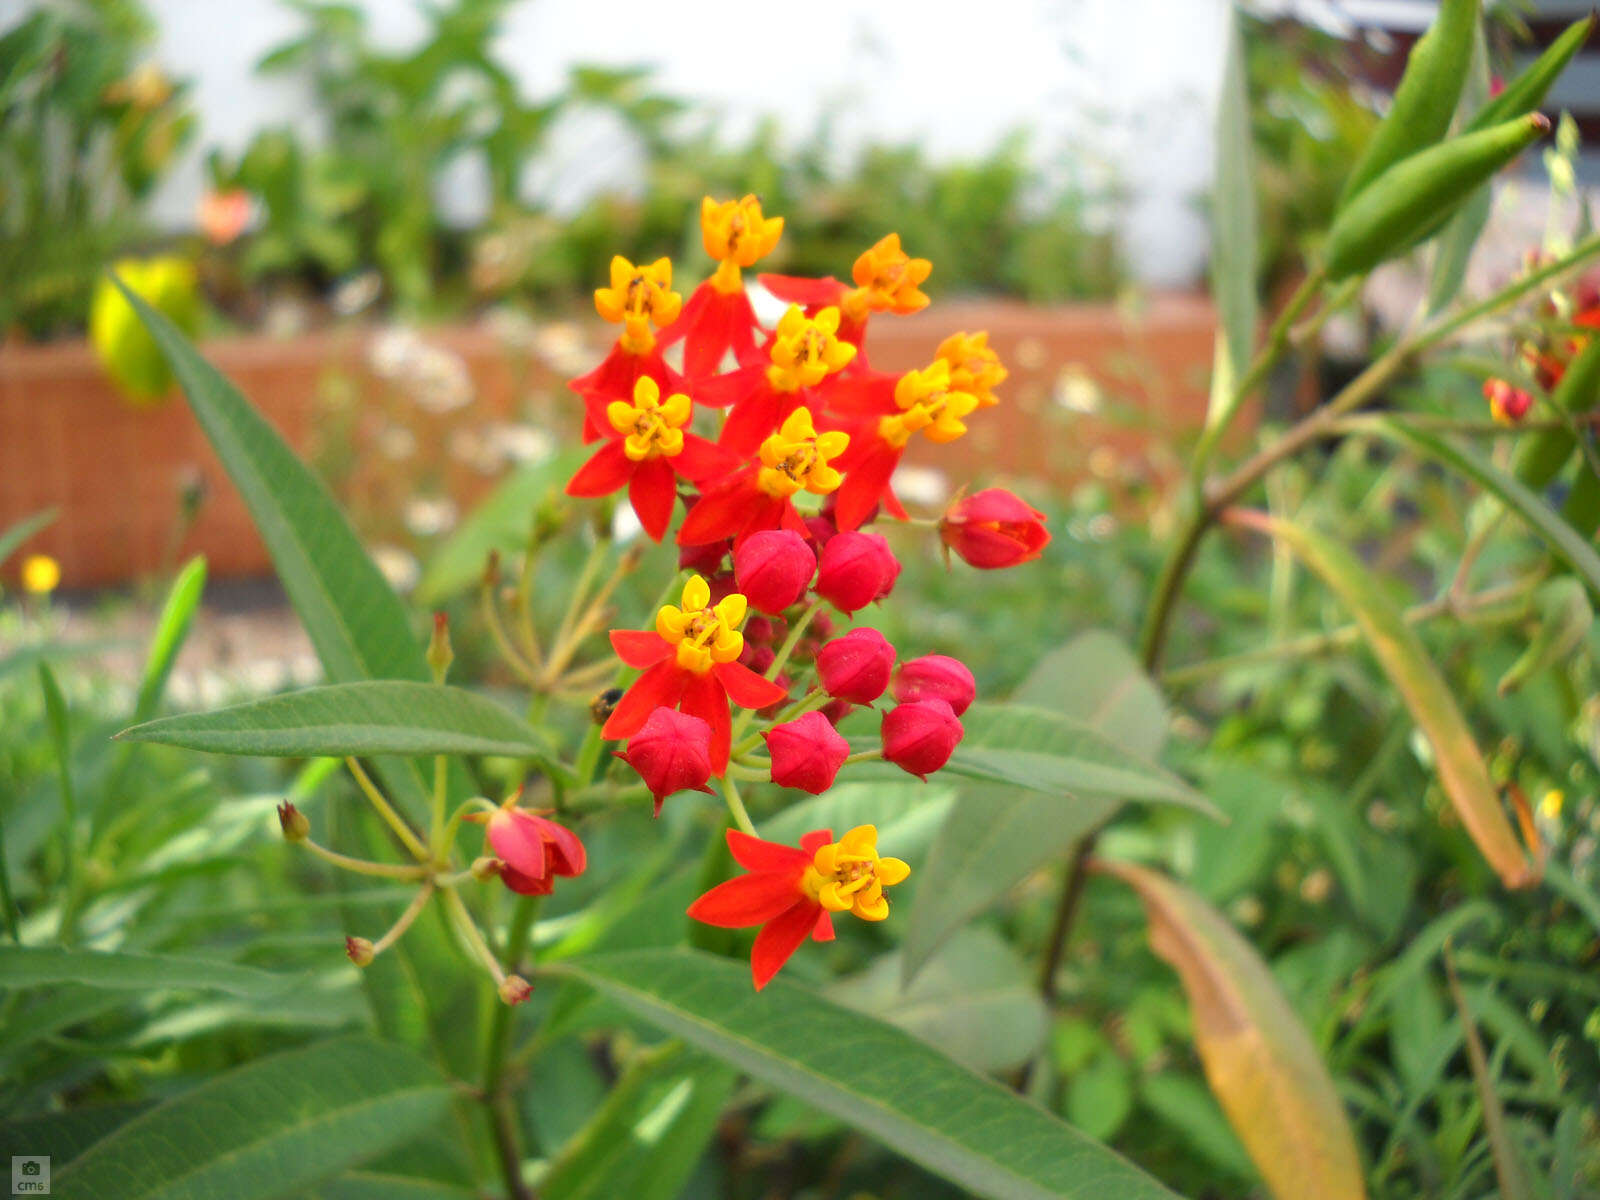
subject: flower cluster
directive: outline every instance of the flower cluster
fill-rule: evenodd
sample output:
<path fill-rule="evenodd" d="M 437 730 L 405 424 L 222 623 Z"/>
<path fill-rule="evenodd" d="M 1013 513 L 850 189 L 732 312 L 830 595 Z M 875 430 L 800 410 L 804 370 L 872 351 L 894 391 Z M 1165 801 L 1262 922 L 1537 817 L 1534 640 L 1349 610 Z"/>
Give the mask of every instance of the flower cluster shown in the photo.
<path fill-rule="evenodd" d="M 849 281 L 762 275 L 759 283 L 788 307 L 770 329 L 759 323 L 741 274 L 776 247 L 784 225 L 749 197 L 701 205 L 702 242 L 717 268 L 685 301 L 674 289 L 669 260 L 637 265 L 618 255 L 594 305 L 620 332 L 604 362 L 569 385 L 583 401 L 583 438 L 597 448 L 566 486 L 572 497 L 600 497 L 624 490 L 644 532 L 657 542 L 673 536 L 688 576 L 675 603 L 663 604 L 648 628 L 612 630 L 612 648 L 639 676 L 616 701 L 596 708 L 602 734 L 648 786 L 658 811 L 668 795 L 721 782 L 737 820 L 749 829 L 735 780 L 764 780 L 814 794 L 829 789 L 846 763 L 882 758 L 923 779 L 946 764 L 963 736 L 961 716 L 976 694 L 972 672 L 952 657 L 928 656 L 906 661 L 877 629 L 841 627 L 891 594 L 902 568 L 887 538 L 870 527 L 882 517 L 910 520 L 894 489 L 894 472 L 916 437 L 941 445 L 964 435 L 968 420 L 994 404 L 1007 373 L 984 333 L 951 335 L 925 367 L 897 373 L 872 368 L 866 338 L 872 317 L 924 309 L 931 263 L 909 256 L 892 233 L 857 258 Z M 848 911 L 875 921 L 888 914 L 882 888 L 905 878 L 906 864 L 877 857 L 872 827 L 861 827 L 836 843 L 822 830 L 795 849 L 730 832 L 734 855 L 753 872 L 702 897 L 690 914 L 717 925 L 763 924 L 752 965 L 759 988 L 807 936 L 832 937 L 829 913 Z M 1040 513 L 1007 491 L 991 489 L 958 498 L 940 519 L 914 522 L 937 531 L 944 550 L 986 570 L 1035 559 L 1050 539 Z M 838 725 L 854 709 L 882 705 L 876 737 L 853 745 Z"/>

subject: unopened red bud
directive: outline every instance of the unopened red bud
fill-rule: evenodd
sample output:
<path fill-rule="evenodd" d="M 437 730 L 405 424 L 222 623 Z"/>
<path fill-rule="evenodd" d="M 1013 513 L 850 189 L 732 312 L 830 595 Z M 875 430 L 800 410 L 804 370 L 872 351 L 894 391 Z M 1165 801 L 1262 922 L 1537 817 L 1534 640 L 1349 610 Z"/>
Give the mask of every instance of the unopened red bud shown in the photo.
<path fill-rule="evenodd" d="M 531 996 L 532 986 L 527 980 L 517 975 L 508 975 L 498 986 L 499 997 L 505 1004 L 514 1006 L 525 1001 Z"/>
<path fill-rule="evenodd" d="M 820 712 L 811 712 L 762 733 L 771 757 L 771 773 L 773 781 L 781 786 L 795 788 L 818 795 L 831 787 L 840 767 L 850 752 L 849 744 Z"/>
<path fill-rule="evenodd" d="M 880 535 L 852 531 L 839 534 L 828 542 L 822 553 L 815 591 L 842 612 L 854 613 L 889 592 L 899 572 L 899 565 L 884 538 Z"/>
<path fill-rule="evenodd" d="M 963 735 L 963 727 L 950 705 L 944 699 L 932 698 L 898 705 L 884 714 L 880 729 L 884 759 L 921 778 L 944 767 Z"/>
<path fill-rule="evenodd" d="M 689 570 L 706 577 L 718 573 L 732 547 L 731 540 L 725 540 L 693 546 L 682 546 L 679 552 L 679 568 L 685 570 Z"/>
<path fill-rule="evenodd" d="M 616 756 L 629 764 L 640 776 L 654 797 L 656 815 L 667 796 L 683 790 L 709 791 L 711 729 L 706 720 L 662 706 L 656 709 Z"/>
<path fill-rule="evenodd" d="M 310 830 L 309 820 L 292 802 L 284 801 L 277 806 L 277 813 L 283 835 L 289 842 L 301 842 L 309 836 Z"/>
<path fill-rule="evenodd" d="M 943 544 L 972 566 L 984 569 L 1006 568 L 1036 559 L 1051 539 L 1044 523 L 1044 515 L 1005 489 L 992 488 L 959 498 L 950 505 L 938 523 Z"/>
<path fill-rule="evenodd" d="M 357 967 L 367 967 L 375 957 L 375 950 L 374 945 L 368 938 L 351 936 L 346 938 L 346 954 Z"/>
<path fill-rule="evenodd" d="M 738 660 L 742 664 L 758 674 L 764 675 L 775 660 L 776 654 L 771 645 L 751 642 L 747 639 Z"/>
<path fill-rule="evenodd" d="M 855 709 L 856 705 L 844 700 L 835 699 L 822 707 L 819 711 L 829 722 L 835 726 Z"/>
<path fill-rule="evenodd" d="M 894 696 L 900 703 L 932 698 L 944 699 L 958 717 L 970 707 L 976 696 L 976 683 L 971 671 L 957 659 L 942 655 L 928 655 L 909 661 L 901 666 L 894 683 Z"/>
<path fill-rule="evenodd" d="M 787 695 L 792 685 L 793 681 L 787 673 L 781 672 L 771 682 L 784 691 L 785 697 L 755 711 L 758 717 L 768 720 L 775 718 L 789 703 Z"/>
<path fill-rule="evenodd" d="M 742 630 L 746 646 L 753 642 L 769 645 L 777 640 L 778 629 L 783 623 L 766 616 L 754 615 L 747 618 Z"/>
<path fill-rule="evenodd" d="M 851 631 L 822 647 L 816 658 L 819 677 L 824 690 L 832 697 L 864 705 L 873 703 L 887 688 L 896 656 L 896 650 L 879 631 L 865 626 Z"/>
<path fill-rule="evenodd" d="M 734 569 L 738 589 L 754 608 L 769 613 L 778 613 L 796 603 L 805 592 L 817 568 L 816 556 L 803 537 L 790 529 L 772 529 L 754 533 L 737 546 L 734 552 Z"/>

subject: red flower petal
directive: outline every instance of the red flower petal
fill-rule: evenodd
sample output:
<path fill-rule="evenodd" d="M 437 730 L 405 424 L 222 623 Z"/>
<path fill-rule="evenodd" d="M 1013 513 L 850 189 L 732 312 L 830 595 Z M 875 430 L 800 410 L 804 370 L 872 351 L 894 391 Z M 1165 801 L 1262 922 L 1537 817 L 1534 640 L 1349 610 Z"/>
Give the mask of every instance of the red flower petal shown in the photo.
<path fill-rule="evenodd" d="M 831 919 L 832 915 L 828 910 L 824 909 L 818 915 L 812 934 L 813 940 L 820 942 L 832 941 L 835 937 L 834 927 Z"/>
<path fill-rule="evenodd" d="M 756 938 L 752 950 L 751 962 L 754 985 L 758 991 L 763 988 L 805 940 L 815 927 L 818 913 L 824 911 L 816 901 L 804 899 L 765 924 Z"/>
<path fill-rule="evenodd" d="M 787 690 L 738 662 L 717 664 L 713 669 L 730 699 L 741 707 L 751 709 L 760 709 L 787 699 Z"/>
<path fill-rule="evenodd" d="M 643 670 L 653 666 L 673 652 L 674 647 L 658 634 L 652 631 L 612 630 L 609 636 L 613 649 L 626 665 Z"/>
<path fill-rule="evenodd" d="M 880 502 L 892 499 L 889 482 L 903 452 L 890 446 L 880 438 L 874 436 L 868 441 L 864 440 L 864 448 L 847 471 L 843 482 L 836 493 L 835 518 L 839 530 L 852 530 L 858 527 Z"/>
<path fill-rule="evenodd" d="M 553 874 L 546 874 L 539 878 L 528 876 L 507 865 L 502 867 L 499 874 L 501 880 L 509 890 L 522 895 L 550 895 L 553 891 L 555 879 Z"/>
<path fill-rule="evenodd" d="M 641 727 L 657 707 L 677 707 L 687 683 L 693 676 L 678 666 L 674 658 L 666 658 L 652 666 L 633 684 L 618 703 L 602 730 L 602 737 L 609 740 L 619 740 L 630 736 Z"/>
<path fill-rule="evenodd" d="M 676 502 L 676 476 L 670 463 L 664 458 L 653 458 L 642 461 L 635 467 L 629 488 L 630 502 L 645 532 L 653 541 L 660 542 L 670 523 Z"/>
<path fill-rule="evenodd" d="M 539 820 L 530 814 L 502 809 L 493 814 L 489 819 L 487 829 L 487 840 L 497 856 L 512 870 L 532 880 L 542 880 L 547 874 L 546 842 Z"/>
<path fill-rule="evenodd" d="M 738 456 L 708 440 L 693 434 L 685 434 L 682 452 L 670 460 L 673 469 L 683 477 L 697 483 L 719 479 L 737 469 L 741 463 Z"/>
<path fill-rule="evenodd" d="M 699 717 L 707 722 L 711 729 L 709 749 L 712 773 L 720 778 L 726 773 L 731 745 L 731 725 L 727 693 L 717 672 L 713 669 L 700 676 L 688 672 L 680 704 L 681 711 Z"/>
<path fill-rule="evenodd" d="M 582 498 L 600 497 L 614 492 L 629 482 L 637 466 L 627 458 L 621 440 L 613 439 L 606 442 L 574 475 L 566 486 L 566 494 Z"/>
<path fill-rule="evenodd" d="M 773 274 L 759 274 L 758 279 L 759 283 L 780 300 L 804 306 L 826 306 L 839 304 L 845 292 L 845 285 L 831 276 L 820 278 L 795 277 Z"/>
<path fill-rule="evenodd" d="M 812 854 L 794 847 L 761 839 L 735 829 L 726 830 L 726 843 L 735 861 L 750 871 L 801 871 L 811 860 Z"/>
<path fill-rule="evenodd" d="M 822 829 L 809 832 L 803 835 L 800 840 L 800 848 L 809 856 L 814 856 L 816 851 L 834 841 L 831 829 Z"/>
<path fill-rule="evenodd" d="M 696 381 L 692 398 L 697 404 L 719 408 L 737 404 L 765 385 L 765 368 L 759 365 L 739 369 L 722 375 Z"/>
<path fill-rule="evenodd" d="M 586 868 L 586 850 L 581 841 L 573 831 L 554 821 L 542 820 L 542 828 L 547 844 L 547 853 L 550 871 L 557 875 L 574 876 L 582 874 Z"/>
<path fill-rule="evenodd" d="M 679 529 L 676 542 L 681 545 L 699 545 L 731 538 L 744 531 L 753 506 L 766 498 L 756 485 L 757 467 L 747 467 L 706 493 L 692 506 Z"/>
<path fill-rule="evenodd" d="M 797 875 L 766 872 L 757 872 L 736 877 L 713 888 L 698 898 L 689 906 L 687 913 L 692 919 L 720 928 L 741 928 L 765 923 L 784 913 L 802 898 Z"/>
<path fill-rule="evenodd" d="M 801 392 L 779 392 L 764 384 L 735 405 L 718 439 L 719 444 L 741 455 L 753 454 L 767 437 L 774 433 L 785 418 L 801 403 Z"/>

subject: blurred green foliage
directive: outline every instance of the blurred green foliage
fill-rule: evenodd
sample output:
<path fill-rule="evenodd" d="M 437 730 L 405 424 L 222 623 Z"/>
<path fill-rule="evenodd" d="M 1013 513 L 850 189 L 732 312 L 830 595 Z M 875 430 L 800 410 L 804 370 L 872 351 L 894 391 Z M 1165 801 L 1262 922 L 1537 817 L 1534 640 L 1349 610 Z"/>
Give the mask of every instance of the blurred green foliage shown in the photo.
<path fill-rule="evenodd" d="M 92 5 L 42 5 L 0 35 L 0 279 L 0 336 L 13 328 L 36 337 L 84 325 L 90 293 L 105 263 L 143 238 L 140 206 L 175 159 L 194 128 L 181 84 L 168 79 L 147 58 L 154 31 L 137 0 L 106 0 Z"/>

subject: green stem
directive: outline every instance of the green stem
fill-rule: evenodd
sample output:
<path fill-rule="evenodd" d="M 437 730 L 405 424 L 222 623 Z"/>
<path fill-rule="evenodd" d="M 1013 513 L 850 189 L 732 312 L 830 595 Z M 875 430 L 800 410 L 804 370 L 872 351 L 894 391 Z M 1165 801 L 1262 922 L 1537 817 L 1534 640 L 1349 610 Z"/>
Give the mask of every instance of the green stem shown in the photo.
<path fill-rule="evenodd" d="M 420 864 L 391 864 L 359 859 L 334 851 L 306 838 L 299 843 L 316 856 L 340 869 L 368 876 L 412 880 L 423 879 L 430 869 Z"/>
<path fill-rule="evenodd" d="M 738 827 L 744 832 L 752 836 L 757 836 L 757 831 L 751 820 L 740 795 L 738 788 L 732 777 L 725 775 L 722 780 L 724 798 L 732 818 Z"/>
<path fill-rule="evenodd" d="M 505 1086 L 508 1051 L 513 1013 L 512 1005 L 497 1004 L 491 1018 L 484 1052 L 482 1089 L 497 1157 L 510 1200 L 531 1200 L 532 1195 L 522 1177 L 521 1157 L 514 1101 Z M 505 966 L 513 973 L 526 950 L 542 897 L 520 896 L 513 911 L 505 945 Z"/>
<path fill-rule="evenodd" d="M 345 758 L 345 763 L 371 804 L 409 851 L 421 862 L 429 862 L 429 855 L 426 847 L 384 797 L 355 757 Z"/>
<path fill-rule="evenodd" d="M 442 754 L 435 757 L 435 776 L 432 794 L 428 845 L 431 855 L 437 861 L 441 858 L 445 825 L 445 815 L 448 796 L 448 776 L 449 760 L 447 756 Z"/>

